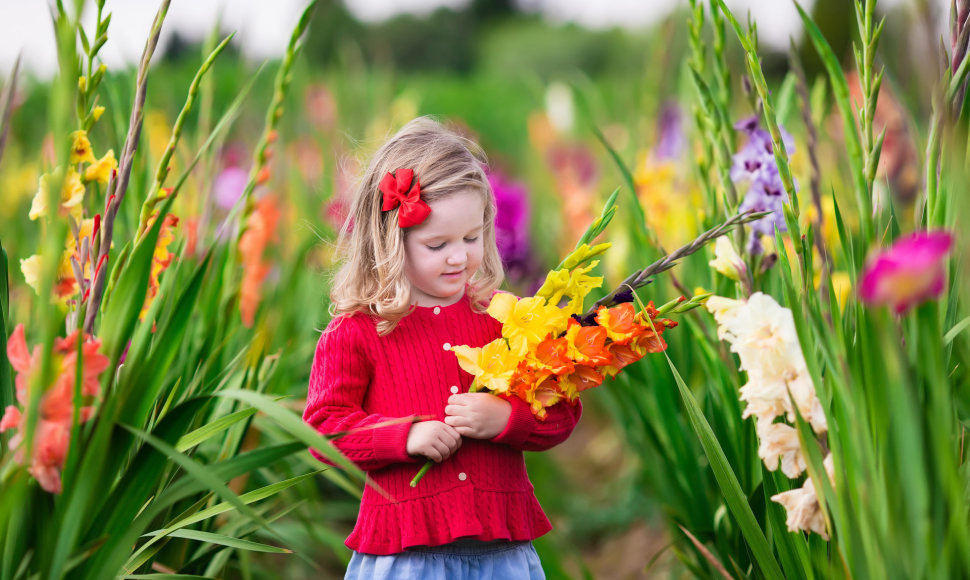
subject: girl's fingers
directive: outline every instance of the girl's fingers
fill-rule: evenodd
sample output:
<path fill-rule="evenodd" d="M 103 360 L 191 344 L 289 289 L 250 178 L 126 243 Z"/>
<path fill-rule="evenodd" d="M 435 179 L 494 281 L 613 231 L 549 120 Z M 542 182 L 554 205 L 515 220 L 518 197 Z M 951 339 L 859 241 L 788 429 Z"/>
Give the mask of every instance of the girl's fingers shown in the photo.
<path fill-rule="evenodd" d="M 448 398 L 447 403 L 450 405 L 454 405 L 463 406 L 467 404 L 467 394 L 453 394 Z"/>
<path fill-rule="evenodd" d="M 432 446 L 427 449 L 425 455 L 431 460 L 439 464 L 443 459 L 439 451 L 438 451 Z"/>
<path fill-rule="evenodd" d="M 466 407 L 462 405 L 448 404 L 444 409 L 445 414 L 449 416 L 456 415 L 462 415 L 462 410 L 466 408 Z"/>
<path fill-rule="evenodd" d="M 464 436 L 473 436 L 475 432 L 474 433 L 474 429 L 468 426 L 460 426 L 456 427 L 456 431 L 460 434 Z"/>
<path fill-rule="evenodd" d="M 453 432 L 460 426 L 467 424 L 466 418 L 459 415 L 450 415 L 444 418 L 445 424 L 452 428 Z M 456 434 L 460 434 L 456 431 Z"/>

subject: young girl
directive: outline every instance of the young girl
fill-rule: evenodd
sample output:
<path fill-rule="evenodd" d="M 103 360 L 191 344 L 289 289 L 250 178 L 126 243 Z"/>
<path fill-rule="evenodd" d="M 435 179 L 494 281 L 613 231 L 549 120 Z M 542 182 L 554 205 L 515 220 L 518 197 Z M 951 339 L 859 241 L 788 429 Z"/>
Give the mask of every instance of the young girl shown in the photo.
<path fill-rule="evenodd" d="M 582 406 L 562 403 L 550 408 L 546 420 L 537 421 L 526 402 L 484 393 L 467 393 L 473 378 L 459 367 L 451 345 L 482 346 L 500 336 L 501 325 L 483 311 L 503 278 L 494 232 L 495 205 L 479 147 L 426 117 L 408 123 L 375 154 L 359 185 L 337 247 L 345 261 L 335 278 L 331 294 L 336 316 L 320 338 L 313 361 L 304 420 L 323 434 L 352 431 L 334 440 L 335 446 L 367 473 L 378 490 L 366 485 L 356 525 L 346 543 L 354 552 L 345 578 L 545 578 L 531 541 L 552 528 L 536 499 L 527 475 L 522 451 L 543 451 L 567 439 L 579 418 Z M 408 484 L 428 458 L 437 463 L 414 488 Z"/>

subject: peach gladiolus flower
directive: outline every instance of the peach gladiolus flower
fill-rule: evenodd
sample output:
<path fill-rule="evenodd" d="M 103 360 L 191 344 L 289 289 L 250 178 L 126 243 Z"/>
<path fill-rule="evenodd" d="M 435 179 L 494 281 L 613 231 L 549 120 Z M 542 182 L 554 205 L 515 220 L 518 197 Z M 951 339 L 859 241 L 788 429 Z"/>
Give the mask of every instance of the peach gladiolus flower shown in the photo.
<path fill-rule="evenodd" d="M 274 197 L 268 196 L 257 201 L 254 209 L 247 220 L 246 229 L 240 239 L 238 247 L 241 255 L 244 274 L 240 291 L 240 310 L 243 323 L 247 328 L 253 325 L 256 311 L 261 300 L 261 284 L 270 271 L 270 265 L 263 262 L 263 255 L 270 242 L 276 239 L 276 229 L 280 214 Z"/>
<path fill-rule="evenodd" d="M 65 339 L 56 338 L 51 353 L 57 376 L 53 384 L 41 395 L 38 422 L 34 429 L 32 452 L 29 462 L 29 471 L 43 489 L 51 493 L 60 493 L 62 489 L 60 476 L 67 454 L 74 411 L 74 390 L 77 361 L 77 341 L 81 339 L 79 330 Z M 40 346 L 35 346 L 32 353 L 27 348 L 23 324 L 17 326 L 7 345 L 8 358 L 17 375 L 15 380 L 16 398 L 21 407 L 28 405 L 30 400 L 29 391 L 33 373 L 39 370 L 41 362 Z M 98 352 L 101 341 L 89 338 L 81 346 L 82 366 L 81 397 L 90 404 L 100 392 L 100 375 L 109 365 L 108 357 Z M 10 439 L 10 448 L 16 450 L 14 458 L 20 465 L 28 463 L 22 443 L 27 435 L 24 431 L 26 427 L 21 408 L 11 405 L 6 408 L 0 423 L 0 430 L 17 429 L 17 433 Z M 86 422 L 93 416 L 94 407 L 88 403 L 79 410 L 79 422 Z"/>

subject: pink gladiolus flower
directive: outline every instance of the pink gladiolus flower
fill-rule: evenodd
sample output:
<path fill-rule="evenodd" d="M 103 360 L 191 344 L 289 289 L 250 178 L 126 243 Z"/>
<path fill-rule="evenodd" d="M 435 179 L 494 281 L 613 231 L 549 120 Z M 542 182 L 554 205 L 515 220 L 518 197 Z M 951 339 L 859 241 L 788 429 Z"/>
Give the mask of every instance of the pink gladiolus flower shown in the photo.
<path fill-rule="evenodd" d="M 25 448 L 20 444 L 24 441 L 26 424 L 21 409 L 14 405 L 7 406 L 0 422 L 0 431 L 17 428 L 17 432 L 9 441 L 9 448 L 15 451 L 14 461 L 21 464 L 29 463 L 29 471 L 45 491 L 52 493 L 61 493 L 61 471 L 67 455 L 74 412 L 74 390 L 77 361 L 77 342 L 80 338 L 80 330 L 65 339 L 55 339 L 51 354 L 57 375 L 53 384 L 45 389 L 40 399 L 38 419 L 34 432 L 31 458 L 25 458 Z M 18 325 L 7 344 L 7 356 L 17 375 L 15 380 L 17 400 L 22 408 L 28 405 L 31 375 L 39 369 L 41 354 L 39 345 L 30 351 L 26 343 L 23 325 Z M 101 341 L 89 338 L 81 346 L 82 366 L 81 395 L 85 403 L 91 403 L 101 390 L 99 376 L 109 365 L 108 357 L 98 352 Z M 92 418 L 94 406 L 87 404 L 79 409 L 79 421 L 83 423 Z"/>
<path fill-rule="evenodd" d="M 953 244 L 953 235 L 945 231 L 917 232 L 899 239 L 887 250 L 880 253 L 870 260 L 860 282 L 860 296 L 863 301 L 870 304 L 891 306 L 898 315 L 913 306 L 940 295 L 945 287 L 943 259 L 949 252 Z"/>

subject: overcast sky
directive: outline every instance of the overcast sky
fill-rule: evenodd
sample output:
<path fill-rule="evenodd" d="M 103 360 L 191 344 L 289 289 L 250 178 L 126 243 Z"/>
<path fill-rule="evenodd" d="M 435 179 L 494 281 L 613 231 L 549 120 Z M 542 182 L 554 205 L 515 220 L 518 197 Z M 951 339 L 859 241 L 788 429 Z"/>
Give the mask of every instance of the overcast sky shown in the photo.
<path fill-rule="evenodd" d="M 235 41 L 245 56 L 258 60 L 281 55 L 306 0 L 172 0 L 160 42 L 160 53 L 176 30 L 189 39 L 202 39 L 221 15 L 224 30 L 236 30 Z M 56 59 L 48 0 L 0 0 L 0 75 L 8 74 L 18 53 L 22 53 L 24 66 L 39 76 L 48 77 L 55 71 Z M 646 27 L 660 19 L 678 5 L 686 5 L 688 0 L 519 0 L 519 4 L 540 12 L 552 22 L 575 22 L 594 28 L 621 26 L 634 29 Z M 155 0 L 106 0 L 105 10 L 112 13 L 108 42 L 100 53 L 110 68 L 135 62 L 141 52 L 159 2 Z M 758 23 L 760 42 L 782 48 L 787 46 L 789 35 L 798 36 L 801 26 L 793 3 L 785 0 L 726 0 L 727 4 L 739 17 L 749 11 Z M 379 21 L 401 12 L 428 13 L 440 6 L 462 7 L 469 0 L 349 0 L 345 3 L 354 15 L 365 21 Z M 879 5 L 885 7 L 908 3 L 915 0 L 880 0 Z M 90 9 L 86 19 L 89 27 L 95 16 Z M 847 17 L 852 17 L 850 0 L 846 0 Z M 808 10 L 814 0 L 803 0 L 802 5 Z M 948 0 L 932 0 L 945 7 Z"/>

